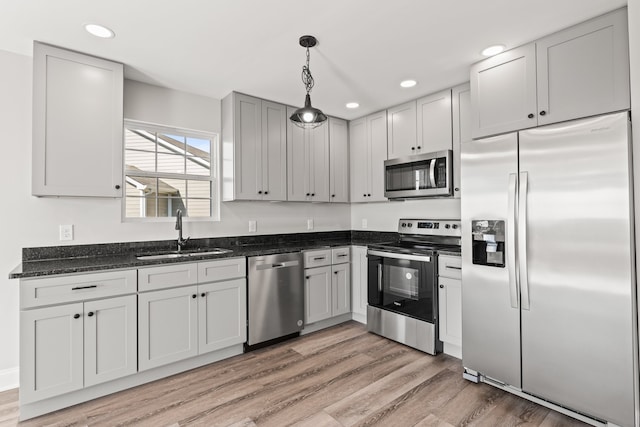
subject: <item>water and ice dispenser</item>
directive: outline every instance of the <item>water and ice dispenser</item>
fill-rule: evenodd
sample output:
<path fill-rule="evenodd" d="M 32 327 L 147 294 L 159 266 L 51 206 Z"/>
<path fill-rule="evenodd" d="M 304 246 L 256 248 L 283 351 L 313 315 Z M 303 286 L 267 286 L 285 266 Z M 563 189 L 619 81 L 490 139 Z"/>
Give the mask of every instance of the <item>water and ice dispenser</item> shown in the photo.
<path fill-rule="evenodd" d="M 472 220 L 472 260 L 473 264 L 484 265 L 496 267 L 505 267 L 505 220 Z"/>

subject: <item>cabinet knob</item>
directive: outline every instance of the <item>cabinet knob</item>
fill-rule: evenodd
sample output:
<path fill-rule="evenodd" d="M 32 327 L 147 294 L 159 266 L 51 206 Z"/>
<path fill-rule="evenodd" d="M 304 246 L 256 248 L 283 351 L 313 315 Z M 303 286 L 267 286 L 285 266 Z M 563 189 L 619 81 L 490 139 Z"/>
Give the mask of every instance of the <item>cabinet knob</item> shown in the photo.
<path fill-rule="evenodd" d="M 206 295 L 207 294 L 203 292 L 202 294 L 201 292 L 201 297 L 205 297 Z"/>
<path fill-rule="evenodd" d="M 439 285 L 440 288 L 444 288 L 444 285 L 442 284 Z"/>
<path fill-rule="evenodd" d="M 546 111 L 545 110 L 541 110 L 539 114 L 542 116 L 546 115 Z"/>
<path fill-rule="evenodd" d="M 193 299 L 197 298 L 197 296 L 198 295 L 194 294 L 192 296 Z"/>
<path fill-rule="evenodd" d="M 262 194 L 262 191 L 258 191 L 258 194 Z"/>
<path fill-rule="evenodd" d="M 115 185 L 115 189 L 118 190 L 122 187 L 119 185 Z"/>
<path fill-rule="evenodd" d="M 527 117 L 530 119 L 534 118 L 534 114 L 533 113 L 529 113 Z"/>
<path fill-rule="evenodd" d="M 309 195 L 310 197 L 310 193 L 306 193 L 307 198 Z"/>
<path fill-rule="evenodd" d="M 311 196 L 314 197 L 315 195 L 315 193 L 312 193 Z"/>
<path fill-rule="evenodd" d="M 459 188 L 454 188 L 454 191 L 459 191 Z"/>
<path fill-rule="evenodd" d="M 310 276 L 307 276 L 304 278 L 309 279 L 310 279 Z"/>
<path fill-rule="evenodd" d="M 421 149 L 421 146 L 417 146 L 417 149 Z"/>
<path fill-rule="evenodd" d="M 416 148 L 415 147 L 411 147 L 411 150 L 415 150 Z"/>
<path fill-rule="evenodd" d="M 367 197 L 367 194 L 363 194 L 363 197 Z"/>
<path fill-rule="evenodd" d="M 264 194 L 267 195 L 268 193 L 268 191 L 265 191 Z"/>
<path fill-rule="evenodd" d="M 80 316 L 80 314 L 74 314 L 73 318 L 76 319 L 78 319 Z"/>
<path fill-rule="evenodd" d="M 371 194 L 367 194 L 368 197 L 371 197 Z"/>
<path fill-rule="evenodd" d="M 336 198 L 334 197 L 337 195 L 333 194 L 331 196 L 332 198 Z"/>
<path fill-rule="evenodd" d="M 339 271 L 334 271 L 334 275 L 335 273 L 337 276 L 338 272 Z"/>
<path fill-rule="evenodd" d="M 94 314 L 94 312 L 89 312 L 88 315 L 90 317 L 92 317 Z"/>

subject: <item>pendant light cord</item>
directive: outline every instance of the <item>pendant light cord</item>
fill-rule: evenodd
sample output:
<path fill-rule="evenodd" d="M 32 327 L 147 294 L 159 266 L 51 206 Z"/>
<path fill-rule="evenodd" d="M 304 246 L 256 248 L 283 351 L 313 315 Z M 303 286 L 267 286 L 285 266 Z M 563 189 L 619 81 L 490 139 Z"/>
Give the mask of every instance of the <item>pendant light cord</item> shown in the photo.
<path fill-rule="evenodd" d="M 302 81 L 305 86 L 308 95 L 312 89 L 314 85 L 314 80 L 311 74 L 309 66 L 310 57 L 309 46 L 306 49 L 306 64 L 302 70 Z"/>

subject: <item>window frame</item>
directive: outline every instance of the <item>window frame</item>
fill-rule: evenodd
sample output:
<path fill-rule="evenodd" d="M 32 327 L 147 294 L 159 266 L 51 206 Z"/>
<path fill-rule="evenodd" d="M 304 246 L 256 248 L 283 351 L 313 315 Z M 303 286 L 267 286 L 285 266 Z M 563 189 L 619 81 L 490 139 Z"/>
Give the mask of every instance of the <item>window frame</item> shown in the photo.
<path fill-rule="evenodd" d="M 209 181 L 211 188 L 211 202 L 210 209 L 211 217 L 193 217 L 185 215 L 182 221 L 189 222 L 220 222 L 220 204 L 222 200 L 220 172 L 220 152 L 219 133 L 170 126 L 129 119 L 123 119 L 123 132 L 122 159 L 123 171 L 122 180 L 124 184 L 123 195 L 121 199 L 121 216 L 122 222 L 142 223 L 163 222 L 175 222 L 175 217 L 126 217 L 127 198 L 126 189 L 128 175 L 155 178 L 161 178 L 185 180 Z M 159 172 L 137 171 L 133 173 L 127 173 L 126 166 L 126 135 L 127 129 L 141 130 L 156 133 L 170 134 L 194 138 L 211 140 L 210 155 L 210 176 L 205 180 L 203 175 L 195 175 L 186 173 L 182 174 Z"/>

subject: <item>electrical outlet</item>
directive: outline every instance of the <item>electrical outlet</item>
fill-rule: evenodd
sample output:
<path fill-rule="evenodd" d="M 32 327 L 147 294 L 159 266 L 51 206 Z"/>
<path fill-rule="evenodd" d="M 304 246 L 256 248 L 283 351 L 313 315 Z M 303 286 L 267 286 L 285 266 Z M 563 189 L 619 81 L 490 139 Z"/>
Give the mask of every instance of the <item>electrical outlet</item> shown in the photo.
<path fill-rule="evenodd" d="M 368 228 L 368 220 L 366 218 L 361 220 L 361 227 L 364 229 Z"/>
<path fill-rule="evenodd" d="M 307 230 L 313 230 L 314 226 L 314 222 L 313 219 L 307 219 Z"/>
<path fill-rule="evenodd" d="M 257 230 L 257 221 L 255 220 L 249 220 L 249 232 L 256 232 Z"/>
<path fill-rule="evenodd" d="M 59 240 L 62 241 L 69 241 L 73 240 L 73 225 L 60 225 L 59 228 Z"/>

